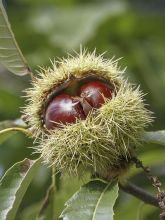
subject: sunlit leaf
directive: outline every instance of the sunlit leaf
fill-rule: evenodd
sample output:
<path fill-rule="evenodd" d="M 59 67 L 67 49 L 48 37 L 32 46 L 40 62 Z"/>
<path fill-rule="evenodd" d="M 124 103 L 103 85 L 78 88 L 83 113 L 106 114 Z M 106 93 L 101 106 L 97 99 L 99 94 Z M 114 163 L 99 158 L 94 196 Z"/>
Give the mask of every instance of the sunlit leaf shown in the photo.
<path fill-rule="evenodd" d="M 11 28 L 10 23 L 7 16 L 6 12 L 3 6 L 2 0 L 0 0 L 0 62 L 10 71 L 18 75 L 25 75 L 31 72 L 24 57 L 17 43 Z"/>
<path fill-rule="evenodd" d="M 147 132 L 146 131 L 143 138 L 145 142 L 149 143 L 153 143 L 163 145 L 165 145 L 165 130 L 160 130 L 162 131 Z"/>
<path fill-rule="evenodd" d="M 8 170 L 0 181 L 0 219 L 3 220 L 14 220 L 17 211 L 21 201 L 29 185 L 36 173 L 40 165 L 40 159 L 36 160 L 34 160 L 24 159 L 23 161 L 19 162 L 14 165 Z"/>
<path fill-rule="evenodd" d="M 66 208 L 62 213 L 60 217 L 64 219 L 71 220 L 79 219 L 84 220 L 113 220 L 113 214 L 114 216 L 113 208 L 116 200 L 118 196 L 118 186 L 116 182 L 105 183 L 101 181 L 97 180 L 95 180 L 86 184 L 80 188 L 80 190 L 73 195 L 70 200 L 68 200 L 66 204 Z"/>
<path fill-rule="evenodd" d="M 59 219 L 60 213 L 61 215 L 61 210 L 63 210 L 65 202 L 71 198 L 71 197 L 74 193 L 80 189 L 80 187 L 91 180 L 91 176 L 90 173 L 85 173 L 83 177 L 84 178 L 80 178 L 76 176 L 71 176 L 73 177 L 68 179 L 68 176 L 64 176 L 63 174 L 60 178 L 61 179 L 60 186 L 60 190 L 57 183 L 56 181 L 55 205 L 55 219 Z"/>

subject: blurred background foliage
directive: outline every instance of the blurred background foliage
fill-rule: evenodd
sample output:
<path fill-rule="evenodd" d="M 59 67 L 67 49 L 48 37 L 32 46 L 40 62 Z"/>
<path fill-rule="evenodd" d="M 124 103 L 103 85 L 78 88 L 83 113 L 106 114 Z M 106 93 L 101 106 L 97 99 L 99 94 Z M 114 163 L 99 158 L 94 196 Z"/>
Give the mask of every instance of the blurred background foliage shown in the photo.
<path fill-rule="evenodd" d="M 146 95 L 145 97 L 148 108 L 154 112 L 155 122 L 148 130 L 156 130 L 165 128 L 165 23 L 165 0 L 150 0 L 146 1 L 140 0 L 112 0 L 108 1 L 102 0 L 32 0 L 6 0 L 4 3 L 17 40 L 35 75 L 40 66 L 50 66 L 50 59 L 57 57 L 62 57 L 69 53 L 74 54 L 73 50 L 79 51 L 80 44 L 92 51 L 97 47 L 97 55 L 106 51 L 105 57 L 110 58 L 115 55 L 116 58 L 124 57 L 120 61 L 121 68 L 127 66 L 126 75 L 133 83 L 140 84 L 142 89 Z M 30 80 L 28 76 L 24 77 L 19 77 L 7 72 L 1 64 L 0 67 L 0 121 L 19 118 L 21 114 L 21 107 L 24 106 L 23 89 L 30 87 Z M 21 220 L 35 219 L 36 211 L 39 208 L 40 202 L 44 197 L 47 188 L 50 183 L 50 171 L 47 167 L 42 167 L 27 192 L 16 219 Z M 33 158 L 37 156 L 32 154 L 32 141 L 23 135 L 17 133 L 0 146 L 0 175 L 13 164 L 18 161 L 22 160 L 26 157 Z M 117 203 L 115 210 L 115 220 L 119 220 L 123 219 L 130 220 L 136 219 L 143 220 L 154 220 L 158 219 L 158 210 L 151 206 L 145 204 L 129 195 L 122 193 Z M 146 145 L 139 151 L 140 157 L 146 165 L 151 165 L 153 173 L 159 174 L 163 182 L 165 173 L 165 152 L 163 148 L 157 145 Z M 56 197 L 55 208 L 56 215 L 58 217 L 64 206 L 64 202 L 76 191 L 81 184 L 86 182 L 86 179 L 78 180 L 75 178 L 64 177 L 60 183 Z M 152 192 L 152 187 L 149 182 L 139 170 L 132 168 L 129 179 L 138 185 Z"/>

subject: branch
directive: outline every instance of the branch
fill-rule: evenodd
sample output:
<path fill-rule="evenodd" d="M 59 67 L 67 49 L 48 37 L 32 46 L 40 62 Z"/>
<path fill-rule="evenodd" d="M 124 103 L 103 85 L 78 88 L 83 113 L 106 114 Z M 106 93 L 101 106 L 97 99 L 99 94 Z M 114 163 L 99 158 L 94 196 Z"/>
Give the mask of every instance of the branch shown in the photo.
<path fill-rule="evenodd" d="M 128 181 L 127 185 L 123 185 L 120 183 L 119 185 L 120 189 L 127 193 L 132 195 L 136 197 L 146 203 L 154 206 L 159 207 L 159 201 L 156 197 L 149 193 L 145 191 L 141 188 L 129 182 Z"/>

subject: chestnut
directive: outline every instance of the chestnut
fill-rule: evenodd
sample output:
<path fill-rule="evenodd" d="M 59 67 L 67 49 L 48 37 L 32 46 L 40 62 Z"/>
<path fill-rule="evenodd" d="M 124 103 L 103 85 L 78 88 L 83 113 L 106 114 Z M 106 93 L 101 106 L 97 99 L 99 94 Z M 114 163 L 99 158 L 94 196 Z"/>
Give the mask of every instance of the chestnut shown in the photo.
<path fill-rule="evenodd" d="M 51 129 L 55 127 L 61 127 L 61 124 L 71 123 L 75 123 L 76 122 L 76 118 L 81 119 L 85 119 L 85 116 L 81 105 L 79 100 L 75 97 L 73 97 L 67 94 L 61 94 L 53 99 L 49 104 L 46 110 L 45 115 L 45 125 L 47 129 Z"/>
<path fill-rule="evenodd" d="M 113 92 L 109 85 L 100 81 L 96 80 L 96 81 L 89 82 L 81 86 L 80 91 L 80 96 L 86 99 L 86 100 L 93 108 L 97 108 L 96 109 L 101 107 L 101 105 L 105 103 L 105 97 L 111 99 L 112 97 L 112 92 Z"/>
<path fill-rule="evenodd" d="M 72 96 L 68 94 L 69 88 L 66 89 L 68 89 L 66 93 L 61 94 L 54 97 L 48 105 L 48 106 L 45 113 L 45 125 L 47 129 L 52 129 L 58 127 L 62 127 L 62 125 L 69 123 L 76 123 L 76 119 L 85 119 L 88 114 L 92 109 L 96 109 L 100 108 L 103 103 L 104 105 L 105 99 L 105 97 L 111 99 L 112 97 L 112 90 L 109 86 L 108 84 L 102 82 L 100 81 L 97 80 L 89 82 L 83 84 L 80 88 L 79 92 L 79 96 Z"/>

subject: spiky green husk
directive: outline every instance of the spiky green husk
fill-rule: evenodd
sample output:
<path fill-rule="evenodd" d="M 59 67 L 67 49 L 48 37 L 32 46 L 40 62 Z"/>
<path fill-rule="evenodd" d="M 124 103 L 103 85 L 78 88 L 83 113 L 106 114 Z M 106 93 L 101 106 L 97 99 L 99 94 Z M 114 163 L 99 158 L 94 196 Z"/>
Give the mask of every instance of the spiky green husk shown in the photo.
<path fill-rule="evenodd" d="M 121 170 L 125 161 L 129 161 L 134 152 L 134 148 L 140 144 L 140 137 L 144 129 L 151 121 L 151 114 L 145 107 L 143 103 L 143 95 L 138 88 L 135 88 L 123 79 L 122 75 L 123 71 L 120 71 L 117 67 L 117 63 L 112 60 L 108 61 L 103 59 L 102 56 L 96 57 L 95 53 L 89 54 L 85 53 L 81 53 L 77 58 L 71 57 L 67 59 L 64 59 L 59 62 L 59 68 L 53 63 L 53 69 L 44 69 L 38 78 L 33 81 L 33 88 L 28 90 L 27 93 L 29 103 L 25 109 L 25 113 L 28 121 L 31 127 L 34 131 L 35 136 L 39 136 L 41 140 L 39 145 L 35 150 L 40 153 L 44 161 L 50 165 L 54 165 L 58 170 L 71 173 L 80 174 L 84 170 L 89 169 L 93 172 L 97 172 L 102 176 L 117 170 Z M 96 111 L 91 112 L 85 120 L 77 120 L 77 123 L 63 126 L 63 128 L 52 130 L 48 133 L 42 125 L 41 120 L 41 111 L 47 95 L 56 85 L 68 79 L 73 75 L 80 78 L 91 71 L 108 79 L 113 83 L 118 85 L 118 90 L 111 101 L 107 99 L 104 105 Z"/>
<path fill-rule="evenodd" d="M 99 109 L 88 116 L 86 120 L 80 120 L 75 124 L 64 126 L 64 128 L 51 131 L 37 148 L 37 151 L 40 152 L 45 162 L 56 166 L 61 171 L 68 171 L 71 173 L 77 173 L 80 166 L 82 170 L 90 169 L 95 172 L 99 173 L 113 172 L 113 170 L 122 169 L 123 160 L 128 162 L 134 151 L 134 148 L 140 144 L 140 136 L 144 128 L 150 121 L 149 113 L 145 108 L 142 101 L 142 95 L 137 88 L 134 92 L 128 85 L 123 85 L 115 97 L 111 101 L 107 100 L 105 104 Z"/>
<path fill-rule="evenodd" d="M 107 60 L 103 59 L 102 55 L 98 56 L 95 55 L 95 51 L 90 54 L 85 51 L 84 52 L 80 51 L 82 52 L 76 57 L 69 56 L 69 58 L 58 61 L 52 63 L 52 68 L 45 68 L 47 69 L 42 68 L 38 76 L 33 79 L 32 83 L 32 87 L 26 90 L 27 105 L 25 107 L 23 112 L 26 116 L 26 120 L 34 132 L 34 136 L 36 137 L 40 136 L 43 131 L 43 128 L 41 118 L 41 113 L 43 108 L 43 104 L 45 101 L 47 96 L 50 92 L 54 88 L 60 84 L 58 83 L 62 83 L 70 79 L 74 75 L 81 78 L 81 77 L 86 75 L 91 71 L 106 78 L 106 79 L 110 79 L 112 83 L 121 84 L 122 78 L 122 73 L 125 71 L 121 71 L 117 66 L 117 60 Z"/>

